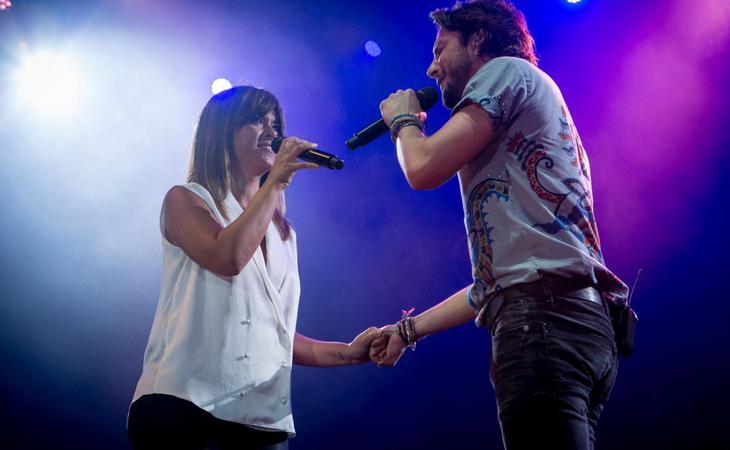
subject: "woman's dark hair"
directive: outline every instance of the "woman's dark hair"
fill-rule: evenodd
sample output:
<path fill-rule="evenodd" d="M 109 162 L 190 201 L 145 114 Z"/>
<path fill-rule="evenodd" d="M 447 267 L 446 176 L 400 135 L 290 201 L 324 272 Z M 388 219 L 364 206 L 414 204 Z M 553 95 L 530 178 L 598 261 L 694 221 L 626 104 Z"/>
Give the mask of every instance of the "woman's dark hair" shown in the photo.
<path fill-rule="evenodd" d="M 234 140 L 235 133 L 241 126 L 255 122 L 270 112 L 274 113 L 278 127 L 276 131 L 279 136 L 283 136 L 284 122 L 282 110 L 276 97 L 268 91 L 250 86 L 237 86 L 214 95 L 207 103 L 201 113 L 194 136 L 192 154 L 187 181 L 200 184 L 210 192 L 216 205 L 225 219 L 229 219 L 224 202 L 226 195 L 232 188 L 232 165 L 235 161 Z M 281 198 L 273 216 L 273 220 L 283 241 L 287 240 L 291 233 L 291 226 L 284 216 L 283 198 Z"/>
<path fill-rule="evenodd" d="M 472 0 L 465 3 L 458 2 L 451 8 L 438 9 L 431 12 L 430 16 L 437 26 L 447 30 L 460 32 L 462 43 L 466 43 L 472 34 L 481 30 L 486 34 L 481 47 L 481 52 L 491 57 L 508 56 L 519 57 L 537 66 L 537 59 L 534 40 L 528 29 L 524 16 L 512 3 L 506 0 Z"/>

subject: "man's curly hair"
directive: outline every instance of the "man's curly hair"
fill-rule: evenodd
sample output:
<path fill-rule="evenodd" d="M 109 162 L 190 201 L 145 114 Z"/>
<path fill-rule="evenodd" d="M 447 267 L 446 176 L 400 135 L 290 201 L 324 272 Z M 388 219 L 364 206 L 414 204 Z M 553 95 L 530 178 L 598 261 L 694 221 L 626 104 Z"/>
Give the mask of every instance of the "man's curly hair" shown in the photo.
<path fill-rule="evenodd" d="M 537 66 L 537 58 L 534 39 L 529 31 L 523 14 L 509 0 L 471 0 L 464 3 L 458 2 L 451 8 L 438 9 L 431 12 L 430 17 L 439 28 L 460 32 L 462 43 L 466 43 L 471 35 L 480 30 L 484 30 L 485 38 L 481 47 L 481 53 L 491 57 L 508 56 L 519 57 Z"/>

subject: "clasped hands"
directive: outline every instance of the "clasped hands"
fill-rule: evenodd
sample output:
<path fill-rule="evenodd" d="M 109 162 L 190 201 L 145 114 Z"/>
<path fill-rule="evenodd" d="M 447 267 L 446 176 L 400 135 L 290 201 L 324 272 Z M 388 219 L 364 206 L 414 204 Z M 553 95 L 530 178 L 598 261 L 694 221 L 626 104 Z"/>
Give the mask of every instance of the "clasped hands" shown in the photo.
<path fill-rule="evenodd" d="M 356 337 L 349 345 L 353 354 L 357 355 L 354 359 L 360 364 L 365 362 L 369 359 L 379 367 L 386 366 L 391 367 L 395 366 L 407 347 L 398 333 L 395 325 L 388 325 L 378 329 L 374 327 L 369 328 Z"/>

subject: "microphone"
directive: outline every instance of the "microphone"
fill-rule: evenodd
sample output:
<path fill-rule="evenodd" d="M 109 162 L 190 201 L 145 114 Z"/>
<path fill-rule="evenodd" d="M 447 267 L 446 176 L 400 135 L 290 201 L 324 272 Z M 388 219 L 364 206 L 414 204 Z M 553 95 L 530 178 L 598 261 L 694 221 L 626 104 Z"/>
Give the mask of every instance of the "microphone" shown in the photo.
<path fill-rule="evenodd" d="M 352 150 L 367 144 L 390 130 L 382 118 L 381 118 L 359 132 L 354 134 L 353 137 L 346 141 L 347 147 Z M 422 111 L 428 111 L 438 100 L 438 91 L 432 87 L 426 87 L 416 91 L 416 95 L 419 101 Z"/>
<path fill-rule="evenodd" d="M 332 169 L 342 169 L 344 165 L 343 161 L 334 155 L 333 155 L 314 148 L 306 150 L 299 155 L 298 158 L 305 161 L 310 162 Z M 284 137 L 277 137 L 272 141 L 271 148 L 277 154 Z"/>

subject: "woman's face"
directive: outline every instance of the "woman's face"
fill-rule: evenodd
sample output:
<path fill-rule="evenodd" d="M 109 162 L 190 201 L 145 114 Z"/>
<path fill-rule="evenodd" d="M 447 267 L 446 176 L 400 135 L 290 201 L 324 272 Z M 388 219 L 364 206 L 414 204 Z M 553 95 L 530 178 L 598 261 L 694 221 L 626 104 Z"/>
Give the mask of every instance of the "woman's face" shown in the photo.
<path fill-rule="evenodd" d="M 242 126 L 234 132 L 234 150 L 239 165 L 245 172 L 260 175 L 266 172 L 273 164 L 275 158 L 275 154 L 272 150 L 271 146 L 272 140 L 276 137 L 279 126 L 275 113 L 271 111 L 256 121 Z"/>

